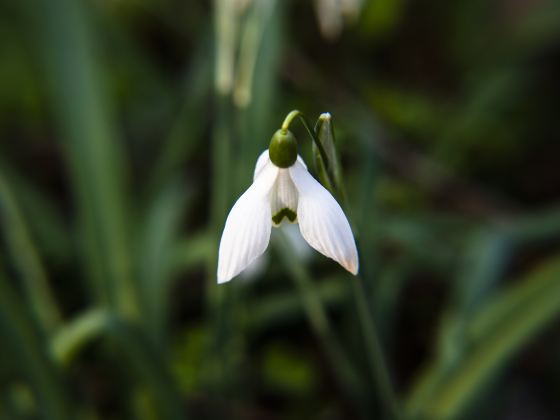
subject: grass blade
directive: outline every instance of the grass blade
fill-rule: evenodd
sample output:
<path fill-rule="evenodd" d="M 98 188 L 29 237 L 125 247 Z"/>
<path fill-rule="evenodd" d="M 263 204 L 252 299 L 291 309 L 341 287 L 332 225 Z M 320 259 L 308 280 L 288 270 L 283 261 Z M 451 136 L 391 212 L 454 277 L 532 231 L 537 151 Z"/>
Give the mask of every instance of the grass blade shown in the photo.
<path fill-rule="evenodd" d="M 46 272 L 35 248 L 22 215 L 3 174 L 0 172 L 0 223 L 2 227 L 2 235 L 11 254 L 11 259 L 23 282 L 27 301 L 34 314 L 36 320 L 41 323 L 46 332 L 53 331 L 58 325 L 60 321 L 60 314 L 55 300 L 48 283 Z"/>
<path fill-rule="evenodd" d="M 30 315 L 25 311 L 26 307 L 5 277 L 0 272 L 0 333 L 15 351 L 14 360 L 20 361 L 18 367 L 27 378 L 32 387 L 37 399 L 37 404 L 44 418 L 55 420 L 71 419 L 69 406 L 64 396 L 65 394 L 49 355 L 43 350 L 47 348 Z"/>
<path fill-rule="evenodd" d="M 407 412 L 411 416 L 434 419 L 454 419 L 462 415 L 484 386 L 511 360 L 513 356 L 550 322 L 560 315 L 560 257 L 556 257 L 522 279 L 492 301 L 480 312 L 466 328 L 470 342 L 470 350 L 457 365 L 448 371 L 442 371 L 442 363 L 438 359 L 432 363 L 410 394 L 407 405 Z"/>
<path fill-rule="evenodd" d="M 80 237 L 83 241 L 86 270 L 93 282 L 93 288 L 98 300 L 116 305 L 124 312 L 135 313 L 136 298 L 130 272 L 125 220 L 124 167 L 123 154 L 110 122 L 109 109 L 103 90 L 90 36 L 89 25 L 82 1 L 68 0 L 41 0 L 32 10 L 41 52 L 44 56 L 52 101 L 62 136 L 61 144 L 66 160 L 80 219 Z"/>

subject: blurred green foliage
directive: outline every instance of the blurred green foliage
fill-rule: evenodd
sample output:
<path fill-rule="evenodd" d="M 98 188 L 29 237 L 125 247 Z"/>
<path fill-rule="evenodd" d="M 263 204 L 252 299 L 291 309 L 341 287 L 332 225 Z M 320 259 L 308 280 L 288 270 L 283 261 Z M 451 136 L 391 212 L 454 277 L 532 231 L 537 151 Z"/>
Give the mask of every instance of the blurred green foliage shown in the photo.
<path fill-rule="evenodd" d="M 560 5 L 556 0 L 447 1 L 369 0 L 216 0 L 212 2 L 165 0 L 23 0 L 0 5 L 0 419 L 203 419 L 358 418 L 441 419 L 554 418 L 558 417 L 560 281 L 560 186 L 558 128 Z M 322 133 L 336 144 L 340 160 L 336 177 L 344 180 L 344 203 L 360 249 L 360 278 L 351 277 L 333 262 L 302 249 L 284 229 L 273 233 L 272 244 L 260 267 L 218 288 L 215 276 L 218 243 L 228 209 L 251 182 L 255 161 L 290 110 L 298 108 L 314 121 L 324 111 L 332 115 L 335 132 Z M 310 164 L 315 156 L 303 126 L 293 125 L 303 158 Z"/>

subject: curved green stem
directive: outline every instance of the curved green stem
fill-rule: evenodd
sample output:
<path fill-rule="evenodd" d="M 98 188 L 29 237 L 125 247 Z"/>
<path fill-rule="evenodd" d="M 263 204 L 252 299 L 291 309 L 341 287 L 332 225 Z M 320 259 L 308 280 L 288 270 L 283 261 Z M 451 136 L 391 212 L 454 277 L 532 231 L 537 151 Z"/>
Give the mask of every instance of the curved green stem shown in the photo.
<path fill-rule="evenodd" d="M 301 111 L 297 110 L 292 110 L 285 118 L 282 124 L 281 129 L 284 130 L 288 130 L 290 125 L 294 119 L 301 115 L 303 115 Z"/>
<path fill-rule="evenodd" d="M 331 171 L 330 164 L 328 157 L 324 148 L 317 136 L 314 130 L 307 120 L 302 112 L 298 110 L 293 110 L 287 115 L 282 124 L 281 129 L 284 130 L 288 130 L 290 125 L 294 119 L 299 118 L 301 122 L 317 147 L 323 161 L 327 175 L 332 185 L 336 185 L 336 181 L 332 175 Z"/>

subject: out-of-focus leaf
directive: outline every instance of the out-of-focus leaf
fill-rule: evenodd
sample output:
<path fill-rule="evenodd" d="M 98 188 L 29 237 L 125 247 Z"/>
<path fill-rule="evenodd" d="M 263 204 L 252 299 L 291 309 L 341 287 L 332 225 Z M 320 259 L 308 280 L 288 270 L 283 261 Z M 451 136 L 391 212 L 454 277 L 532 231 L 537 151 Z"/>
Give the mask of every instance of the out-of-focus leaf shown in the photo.
<path fill-rule="evenodd" d="M 435 154 L 450 164 L 466 163 L 467 151 L 475 149 L 482 159 L 486 156 L 492 156 L 493 162 L 497 159 L 503 159 L 509 154 L 515 152 L 516 148 L 522 145 L 519 134 L 523 131 L 518 124 L 523 121 L 511 120 L 512 109 L 519 99 L 524 88 L 524 74 L 522 69 L 506 67 L 486 72 L 480 77 L 472 81 L 468 89 L 468 97 L 461 103 L 454 107 L 452 112 L 439 128 L 439 132 L 435 137 Z"/>
<path fill-rule="evenodd" d="M 259 298 L 257 302 L 252 303 L 253 306 L 250 311 L 247 321 L 251 329 L 256 331 L 272 327 L 277 324 L 281 325 L 290 322 L 295 322 L 305 315 L 303 304 L 300 295 L 295 291 L 282 294 L 277 293 L 272 296 Z M 323 303 L 327 307 L 336 307 L 349 298 L 349 290 L 345 282 L 347 280 L 338 276 L 331 279 L 322 279 L 321 283 L 316 285 L 315 291 Z"/>
<path fill-rule="evenodd" d="M 37 405 L 31 388 L 27 383 L 21 382 L 16 382 L 12 384 L 6 385 L 6 390 L 2 392 L 0 407 L 3 407 L 0 411 L 0 419 L 11 420 L 23 418 L 31 418 L 36 415 Z"/>
<path fill-rule="evenodd" d="M 11 165 L 4 161 L 0 161 L 6 180 L 10 186 L 15 199 L 18 203 L 24 219 L 29 227 L 30 235 L 35 240 L 38 251 L 47 260 L 57 263 L 67 262 L 73 255 L 72 243 L 68 224 L 64 219 L 61 210 L 57 206 L 54 198 L 47 194 L 40 188 L 31 182 Z"/>
<path fill-rule="evenodd" d="M 457 276 L 455 280 L 452 301 L 440 333 L 440 354 L 451 363 L 462 357 L 465 348 L 468 344 L 464 329 L 480 307 L 484 306 L 488 299 L 492 296 L 511 255 L 512 245 L 506 234 L 498 229 L 492 230 L 488 228 L 476 231 L 470 240 Z"/>
<path fill-rule="evenodd" d="M 164 141 L 161 149 L 153 166 L 153 172 L 149 181 L 149 189 L 153 190 L 160 187 L 169 177 L 174 175 L 195 150 L 203 138 L 203 131 L 208 121 L 200 116 L 200 112 L 203 107 L 208 105 L 212 90 L 212 60 L 207 51 L 211 48 L 209 37 L 206 33 L 200 39 L 194 54 L 193 63 L 193 68 L 190 69 L 180 92 L 180 106 L 174 120 Z"/>
<path fill-rule="evenodd" d="M 94 308 L 79 315 L 60 328 L 52 338 L 50 347 L 54 358 L 60 366 L 65 366 L 69 365 L 82 349 L 94 339 L 102 335 L 111 320 L 111 315 L 107 310 L 100 308 Z"/>
<path fill-rule="evenodd" d="M 172 256 L 173 256 L 174 266 L 176 271 L 183 272 L 190 270 L 197 265 L 207 263 L 213 259 L 213 255 L 215 252 L 215 242 L 208 232 L 195 234 L 178 242 Z"/>
<path fill-rule="evenodd" d="M 215 3 L 215 17 L 216 23 L 215 27 L 216 33 L 216 44 L 215 79 L 214 83 L 216 92 L 221 95 L 225 95 L 229 94 L 233 86 L 235 65 L 235 57 L 236 53 L 239 29 L 239 11 L 236 6 L 236 2 L 232 0 L 217 0 Z"/>
<path fill-rule="evenodd" d="M 92 283 L 92 288 L 98 300 L 118 306 L 124 312 L 132 314 L 137 312 L 137 298 L 131 276 L 125 209 L 126 196 L 124 187 L 125 167 L 123 151 L 111 123 L 109 103 L 103 94 L 104 90 L 90 32 L 90 22 L 82 0 L 42 0 L 32 7 L 28 7 L 30 18 L 35 26 L 38 49 L 43 58 L 50 89 L 50 97 L 61 134 L 61 144 L 66 160 L 74 195 L 80 218 L 80 237 L 85 258 L 84 265 Z"/>
<path fill-rule="evenodd" d="M 240 50 L 235 83 L 233 91 L 233 99 L 235 104 L 240 108 L 245 108 L 250 105 L 252 100 L 253 88 L 253 83 L 258 56 L 260 51 L 265 32 L 268 28 L 270 19 L 276 6 L 276 0 L 270 0 L 268 1 L 258 1 L 253 3 L 251 12 L 242 26 L 242 33 L 240 41 Z"/>
<path fill-rule="evenodd" d="M 545 240 L 556 237 L 560 234 L 560 209 L 556 206 L 551 208 L 535 212 L 515 218 L 509 222 L 504 228 L 507 229 L 507 233 L 515 244 L 525 244 L 542 240 Z"/>
<path fill-rule="evenodd" d="M 186 207 L 188 191 L 176 184 L 171 184 L 152 200 L 139 224 L 142 228 L 139 234 L 139 246 L 136 267 L 138 267 L 137 276 L 140 282 L 140 290 L 142 297 L 144 318 L 148 328 L 155 338 L 165 336 L 165 318 L 168 294 L 174 267 L 174 253 L 176 242 L 180 232 L 180 223 L 186 211 Z"/>
<path fill-rule="evenodd" d="M 441 128 L 442 123 L 448 119 L 450 114 L 450 110 L 446 108 L 445 104 L 440 103 L 435 99 L 422 94 L 404 90 L 394 85 L 377 83 L 366 89 L 367 98 L 372 107 L 381 118 L 405 132 L 413 135 L 412 140 L 416 139 L 421 136 L 420 140 L 433 141 Z"/>
<path fill-rule="evenodd" d="M 177 388 L 165 360 L 153 343 L 138 327 L 123 319 L 119 316 L 103 308 L 96 308 L 84 313 L 65 325 L 53 339 L 51 343 L 51 349 L 58 362 L 68 365 L 80 351 L 96 339 L 105 339 L 113 343 L 118 352 L 115 356 L 119 358 L 121 363 L 128 367 L 133 378 L 141 381 L 149 390 L 157 405 L 158 418 L 173 419 L 185 419 Z"/>
<path fill-rule="evenodd" d="M 25 293 L 28 303 L 36 319 L 47 332 L 54 330 L 60 321 L 60 314 L 55 300 L 50 289 L 45 269 L 37 252 L 22 215 L 3 174 L 0 172 L 0 223 L 3 238 L 11 255 L 11 259 L 24 284 Z"/>
<path fill-rule="evenodd" d="M 263 356 L 262 365 L 261 369 L 266 386 L 281 392 L 296 396 L 301 395 L 309 395 L 317 387 L 316 380 L 315 367 L 311 361 L 300 354 L 281 345 L 273 345 L 266 349 Z"/>
<path fill-rule="evenodd" d="M 32 388 L 42 415 L 47 419 L 56 420 L 72 419 L 70 405 L 65 396 L 65 391 L 47 350 L 48 346 L 45 342 L 44 337 L 37 329 L 32 317 L 27 311 L 28 306 L 23 303 L 6 278 L 0 272 L 0 335 L 14 352 L 12 356 L 17 365 L 19 372 L 25 376 Z"/>
<path fill-rule="evenodd" d="M 529 13 L 525 13 L 512 29 L 513 33 L 511 39 L 514 54 L 531 55 L 537 53 L 540 49 L 549 48 L 556 44 L 560 38 L 560 5 L 554 1 L 542 3 L 541 7 L 536 7 Z"/>
<path fill-rule="evenodd" d="M 290 275 L 299 291 L 308 320 L 313 331 L 322 344 L 323 349 L 330 360 L 332 369 L 337 377 L 341 390 L 351 398 L 359 401 L 364 388 L 360 385 L 361 379 L 356 370 L 356 366 L 346 356 L 332 328 L 323 304 L 313 287 L 313 283 L 306 270 L 289 244 L 286 238 L 282 235 L 276 235 L 279 239 L 276 243 L 279 253 L 289 271 Z"/>
<path fill-rule="evenodd" d="M 403 3 L 406 3 L 402 0 L 376 0 L 365 2 L 365 6 L 360 21 L 359 31 L 371 38 L 379 38 L 390 33 L 396 28 L 399 23 L 404 11 Z"/>
<path fill-rule="evenodd" d="M 408 415 L 434 419 L 454 419 L 462 415 L 472 402 L 484 388 L 525 344 L 554 319 L 560 315 L 560 258 L 554 258 L 526 276 L 488 303 L 465 328 L 469 346 L 462 360 L 451 368 L 442 360 L 436 359 L 425 371 L 410 394 L 406 406 Z"/>
<path fill-rule="evenodd" d="M 178 337 L 173 344 L 172 361 L 173 370 L 182 392 L 189 394 L 207 383 L 206 382 L 208 377 L 211 372 L 208 363 L 208 359 L 205 355 L 210 337 L 209 331 L 203 326 L 192 326 Z"/>

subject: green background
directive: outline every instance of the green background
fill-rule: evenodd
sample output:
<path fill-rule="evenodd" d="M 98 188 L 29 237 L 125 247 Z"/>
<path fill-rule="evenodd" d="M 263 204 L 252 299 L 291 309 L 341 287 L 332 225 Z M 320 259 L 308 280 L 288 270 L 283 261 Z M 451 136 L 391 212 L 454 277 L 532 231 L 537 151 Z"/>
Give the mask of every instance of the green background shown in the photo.
<path fill-rule="evenodd" d="M 24 0 L 0 2 L 0 419 L 520 419 L 555 419 L 560 414 L 560 202 L 559 136 L 560 4 L 557 0 L 429 0 L 312 1 L 259 0 Z M 225 285 L 216 285 L 217 248 L 227 213 L 237 198 L 251 183 L 255 162 L 289 111 L 299 108 L 312 123 L 325 111 L 332 114 L 346 197 L 344 204 L 359 246 L 361 275 L 357 279 L 280 228 L 257 268 Z M 301 154 L 314 174 L 311 143 L 301 123 L 293 123 Z"/>

